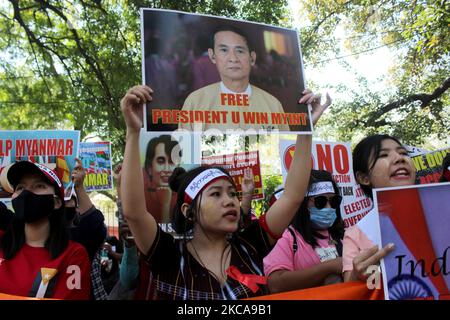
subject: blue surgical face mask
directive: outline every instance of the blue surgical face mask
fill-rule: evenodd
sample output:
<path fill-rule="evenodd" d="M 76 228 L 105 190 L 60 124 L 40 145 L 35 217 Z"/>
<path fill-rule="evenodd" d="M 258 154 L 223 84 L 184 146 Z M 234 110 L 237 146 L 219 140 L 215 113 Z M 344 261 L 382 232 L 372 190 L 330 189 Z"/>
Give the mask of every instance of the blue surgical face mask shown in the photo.
<path fill-rule="evenodd" d="M 336 209 L 330 208 L 317 209 L 316 207 L 311 207 L 310 209 L 309 207 L 310 215 L 310 219 L 313 225 L 316 229 L 322 230 L 327 229 L 332 226 L 335 221 L 337 217 L 336 213 Z"/>

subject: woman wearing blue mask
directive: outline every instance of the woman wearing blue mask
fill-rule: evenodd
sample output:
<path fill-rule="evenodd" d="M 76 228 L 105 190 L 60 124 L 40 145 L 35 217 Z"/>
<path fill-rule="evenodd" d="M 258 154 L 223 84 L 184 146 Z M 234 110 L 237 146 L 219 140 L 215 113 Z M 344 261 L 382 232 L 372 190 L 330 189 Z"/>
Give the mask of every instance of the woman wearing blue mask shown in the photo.
<path fill-rule="evenodd" d="M 284 233 L 268 256 L 264 260 L 264 270 L 268 278 L 269 290 L 274 293 L 313 287 L 334 283 L 342 282 L 341 272 L 342 268 L 342 240 L 344 232 L 344 227 L 340 212 L 340 204 L 342 200 L 337 186 L 329 172 L 321 170 L 312 170 L 307 194 L 290 226 Z"/>

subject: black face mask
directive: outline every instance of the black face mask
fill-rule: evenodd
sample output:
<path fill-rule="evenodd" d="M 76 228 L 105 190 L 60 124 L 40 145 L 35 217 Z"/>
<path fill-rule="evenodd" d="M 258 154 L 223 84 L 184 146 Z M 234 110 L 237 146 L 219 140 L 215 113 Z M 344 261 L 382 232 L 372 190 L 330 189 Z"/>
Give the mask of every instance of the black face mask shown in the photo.
<path fill-rule="evenodd" d="M 67 221 L 71 222 L 75 217 L 77 213 L 76 207 L 66 207 L 65 210 L 66 217 Z"/>
<path fill-rule="evenodd" d="M 14 209 L 16 217 L 22 221 L 26 223 L 32 223 L 40 220 L 44 218 L 49 216 L 54 210 L 54 194 L 39 195 L 27 190 L 23 190 L 19 196 L 12 200 L 12 205 Z"/>

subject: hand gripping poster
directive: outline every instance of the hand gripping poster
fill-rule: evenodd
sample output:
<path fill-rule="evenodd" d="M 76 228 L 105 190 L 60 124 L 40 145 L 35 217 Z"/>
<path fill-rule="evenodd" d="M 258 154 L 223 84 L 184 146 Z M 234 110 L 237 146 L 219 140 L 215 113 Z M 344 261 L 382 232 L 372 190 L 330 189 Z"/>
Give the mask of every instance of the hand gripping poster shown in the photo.
<path fill-rule="evenodd" d="M 71 178 L 71 174 L 75 164 L 75 160 L 78 155 L 79 141 L 80 131 L 47 130 L 13 130 L 9 131 L 0 131 L 0 200 L 9 200 L 13 191 L 7 180 L 7 172 L 10 166 L 17 161 L 26 160 L 46 165 L 56 173 L 64 186 L 66 200 L 70 199 L 74 185 Z"/>
<path fill-rule="evenodd" d="M 143 84 L 150 86 L 153 90 L 153 99 L 145 108 L 145 127 L 147 131 L 171 131 L 179 129 L 197 132 L 211 130 L 219 130 L 223 133 L 263 134 L 267 132 L 294 132 L 308 134 L 312 131 L 310 116 L 307 106 L 297 104 L 304 87 L 303 69 L 300 50 L 298 33 L 294 30 L 257 23 L 212 16 L 156 9 L 141 9 L 142 72 Z"/>
<path fill-rule="evenodd" d="M 374 195 L 374 201 L 378 216 L 381 235 L 381 245 L 385 246 L 390 243 L 394 244 L 394 250 L 382 260 L 383 284 L 386 299 L 396 300 L 415 299 L 446 300 L 450 299 L 450 183 L 441 183 L 439 184 L 416 185 L 404 187 L 376 189 Z"/>
<path fill-rule="evenodd" d="M 364 193 L 355 179 L 353 174 L 352 157 L 350 143 L 334 142 L 325 142 L 313 141 L 311 160 L 312 162 L 312 169 L 321 170 L 325 170 L 331 173 L 339 188 L 343 200 L 341 204 L 340 210 L 343 221 L 346 228 L 355 224 L 369 213 L 372 208 L 372 201 Z M 279 144 L 282 174 L 285 181 L 295 150 L 295 141 L 289 140 L 281 140 Z"/>
<path fill-rule="evenodd" d="M 87 192 L 93 191 L 108 190 L 113 189 L 111 143 L 109 142 L 80 142 L 80 148 L 79 157 L 82 162 L 83 166 L 86 171 L 86 176 L 84 180 L 84 186 Z"/>

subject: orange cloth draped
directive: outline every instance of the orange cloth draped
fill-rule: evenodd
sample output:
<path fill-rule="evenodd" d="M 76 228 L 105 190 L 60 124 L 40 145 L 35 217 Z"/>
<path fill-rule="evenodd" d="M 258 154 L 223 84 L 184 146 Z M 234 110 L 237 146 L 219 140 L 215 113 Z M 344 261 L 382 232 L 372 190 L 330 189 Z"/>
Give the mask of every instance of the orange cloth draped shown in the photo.
<path fill-rule="evenodd" d="M 32 297 L 28 297 L 22 296 L 12 295 L 1 293 L 0 294 L 0 300 L 55 300 L 57 299 L 38 298 Z"/>
<path fill-rule="evenodd" d="M 348 282 L 346 283 L 342 283 L 312 288 L 281 293 L 250 298 L 245 300 L 384 300 L 384 293 L 382 289 L 369 290 L 364 282 Z M 47 300 L 45 299 L 41 299 L 26 297 L 4 294 L 0 293 L 0 300 Z"/>
<path fill-rule="evenodd" d="M 384 300 L 384 293 L 382 289 L 369 290 L 365 282 L 349 282 L 330 285 L 286 292 L 275 294 L 246 299 L 249 300 Z"/>

